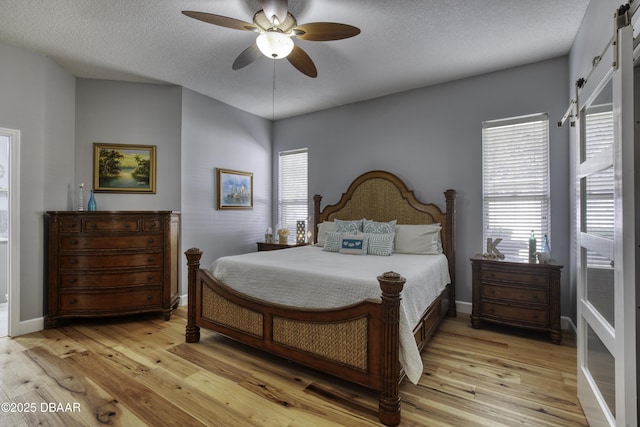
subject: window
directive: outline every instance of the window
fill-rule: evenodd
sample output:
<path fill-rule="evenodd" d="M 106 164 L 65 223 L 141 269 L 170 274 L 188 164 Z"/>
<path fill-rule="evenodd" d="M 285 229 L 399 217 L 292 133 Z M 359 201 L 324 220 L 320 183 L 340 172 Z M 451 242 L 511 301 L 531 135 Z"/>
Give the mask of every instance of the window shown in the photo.
<path fill-rule="evenodd" d="M 584 219 L 587 233 L 611 240 L 614 240 L 614 171 L 612 166 L 583 178 L 585 187 L 585 199 Z M 584 113 L 585 141 L 582 155 L 585 161 L 613 152 L 614 132 L 613 112 L 611 103 L 597 106 L 592 106 Z M 611 261 L 604 256 L 592 251 L 587 251 L 587 267 L 592 268 L 597 267 L 601 268 L 612 269 Z"/>
<path fill-rule="evenodd" d="M 308 216 L 308 207 L 309 203 L 308 192 L 308 163 L 307 148 L 289 151 L 280 152 L 279 159 L 279 178 L 278 201 L 278 223 L 281 228 L 287 228 L 289 231 L 289 242 L 295 240 L 296 226 L 296 221 L 302 220 L 306 221 Z M 307 231 L 309 226 L 307 223 Z"/>
<path fill-rule="evenodd" d="M 548 114 L 536 114 L 532 115 L 484 122 L 482 126 L 483 148 L 483 243 L 488 238 L 503 238 L 498 248 L 507 258 L 528 261 L 528 241 L 533 229 L 537 240 L 537 250 L 541 249 L 544 234 L 549 235 L 550 223 L 548 141 Z"/>

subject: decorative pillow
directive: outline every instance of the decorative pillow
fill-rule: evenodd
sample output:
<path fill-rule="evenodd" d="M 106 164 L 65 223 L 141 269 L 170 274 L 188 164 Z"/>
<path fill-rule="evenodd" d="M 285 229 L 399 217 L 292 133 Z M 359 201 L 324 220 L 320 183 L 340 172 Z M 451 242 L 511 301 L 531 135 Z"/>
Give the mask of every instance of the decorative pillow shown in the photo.
<path fill-rule="evenodd" d="M 427 255 L 442 254 L 442 248 L 440 234 L 441 228 L 441 224 L 411 225 L 403 225 L 396 225 L 395 246 L 395 252 L 409 254 L 423 254 Z"/>
<path fill-rule="evenodd" d="M 394 243 L 394 239 L 395 233 L 386 233 L 384 234 L 367 234 L 368 238 L 367 253 L 371 255 L 384 256 L 389 256 L 393 253 Z"/>
<path fill-rule="evenodd" d="M 343 254 L 367 255 L 368 235 L 361 233 L 357 234 L 342 234 L 340 241 L 340 247 L 339 252 Z"/>
<path fill-rule="evenodd" d="M 325 239 L 323 247 L 323 251 L 335 252 L 339 252 L 340 248 L 341 240 L 342 233 L 336 232 L 327 232 L 325 235 Z"/>
<path fill-rule="evenodd" d="M 329 232 L 335 232 L 335 228 L 336 226 L 334 222 L 333 221 L 327 222 L 326 221 L 319 224 L 318 225 L 317 245 L 323 247 L 325 242 L 326 233 Z"/>
<path fill-rule="evenodd" d="M 336 229 L 335 231 L 343 233 L 353 233 L 362 232 L 362 226 L 363 220 L 340 220 L 336 219 L 335 222 Z"/>
<path fill-rule="evenodd" d="M 388 222 L 378 222 L 370 220 L 365 220 L 363 226 L 363 232 L 370 234 L 385 234 L 394 233 L 397 220 L 393 220 Z"/>

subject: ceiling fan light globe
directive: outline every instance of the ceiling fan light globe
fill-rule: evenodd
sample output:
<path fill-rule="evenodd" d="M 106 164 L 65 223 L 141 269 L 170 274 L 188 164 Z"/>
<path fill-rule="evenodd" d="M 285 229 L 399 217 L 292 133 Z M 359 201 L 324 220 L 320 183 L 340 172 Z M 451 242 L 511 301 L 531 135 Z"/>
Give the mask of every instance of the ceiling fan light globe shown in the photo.
<path fill-rule="evenodd" d="M 290 54 L 294 47 L 294 43 L 290 37 L 280 32 L 274 31 L 268 31 L 260 34 L 256 39 L 256 43 L 260 51 L 269 58 L 276 59 L 284 58 Z"/>

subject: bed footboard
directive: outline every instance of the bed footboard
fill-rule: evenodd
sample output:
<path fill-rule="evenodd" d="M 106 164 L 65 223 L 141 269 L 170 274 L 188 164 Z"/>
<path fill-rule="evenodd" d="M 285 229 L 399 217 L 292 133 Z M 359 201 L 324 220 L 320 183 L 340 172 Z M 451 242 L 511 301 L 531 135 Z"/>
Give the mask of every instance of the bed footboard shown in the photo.
<path fill-rule="evenodd" d="M 293 361 L 364 386 L 379 391 L 379 420 L 386 425 L 397 425 L 400 421 L 400 407 L 399 384 L 402 376 L 399 361 L 399 328 L 400 296 L 405 280 L 398 273 L 388 272 L 378 277 L 382 293 L 382 301 L 367 301 L 347 307 L 330 310 L 297 309 L 266 303 L 235 292 L 213 277 L 209 271 L 199 268 L 202 251 L 196 248 L 185 251 L 188 267 L 188 313 L 186 331 L 186 341 L 190 343 L 199 341 L 201 327 L 219 332 L 230 338 Z"/>

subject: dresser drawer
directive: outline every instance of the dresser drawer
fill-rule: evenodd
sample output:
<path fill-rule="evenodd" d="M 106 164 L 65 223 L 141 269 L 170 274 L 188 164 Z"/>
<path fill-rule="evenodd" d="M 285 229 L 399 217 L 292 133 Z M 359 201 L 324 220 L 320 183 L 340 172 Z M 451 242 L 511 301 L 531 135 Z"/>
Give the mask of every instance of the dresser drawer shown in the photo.
<path fill-rule="evenodd" d="M 59 284 L 62 289 L 93 288 L 116 287 L 122 287 L 140 285 L 160 285 L 162 282 L 162 273 L 158 270 L 150 271 L 118 273 L 90 274 L 89 273 L 77 274 L 61 274 Z"/>
<path fill-rule="evenodd" d="M 147 219 L 143 220 L 143 230 L 146 231 L 158 231 L 162 230 L 162 221 L 159 219 Z"/>
<path fill-rule="evenodd" d="M 101 218 L 89 218 L 84 220 L 84 231 L 87 232 L 101 231 L 132 232 L 139 231 L 139 221 L 135 218 L 117 218 L 113 219 Z"/>
<path fill-rule="evenodd" d="M 529 285 L 534 285 L 547 286 L 549 282 L 547 274 L 537 274 L 530 272 L 523 273 L 523 272 L 514 270 L 512 271 L 501 270 L 492 268 L 487 268 L 483 265 L 482 270 L 482 277 L 483 281 L 490 280 L 511 283 L 525 283 Z"/>
<path fill-rule="evenodd" d="M 78 232 L 78 233 L 82 231 L 82 224 L 81 220 L 77 219 L 78 220 L 62 220 L 60 223 L 60 230 L 63 232 L 67 233 L 74 232 Z"/>
<path fill-rule="evenodd" d="M 112 311 L 115 309 L 129 310 L 133 308 L 144 308 L 156 306 L 161 306 L 162 293 L 159 288 L 156 287 L 144 290 L 125 292 L 78 293 L 72 294 L 60 294 L 60 313 L 82 310 L 88 310 L 97 312 L 104 311 Z"/>
<path fill-rule="evenodd" d="M 62 236 L 60 239 L 60 247 L 64 250 L 106 249 L 132 249 L 155 248 L 159 248 L 163 245 L 162 235 L 137 235 L 130 235 L 114 237 L 115 236 Z"/>
<path fill-rule="evenodd" d="M 549 313 L 547 310 L 543 310 L 518 306 L 497 304 L 485 301 L 481 302 L 481 312 L 483 317 L 489 320 L 498 320 L 502 322 L 507 322 L 511 321 L 516 324 L 527 323 L 533 325 L 538 325 L 542 327 L 548 327 L 549 321 Z"/>
<path fill-rule="evenodd" d="M 544 288 L 527 288 L 512 286 L 504 286 L 482 283 L 482 298 L 490 298 L 508 301 L 532 303 L 537 304 L 547 304 L 549 300 L 548 293 L 548 289 Z"/>
<path fill-rule="evenodd" d="M 161 267 L 163 258 L 162 253 L 144 253 L 122 254 L 95 254 L 89 255 L 85 254 L 65 255 L 59 257 L 60 268 L 65 269 L 109 268 L 136 267 Z"/>

